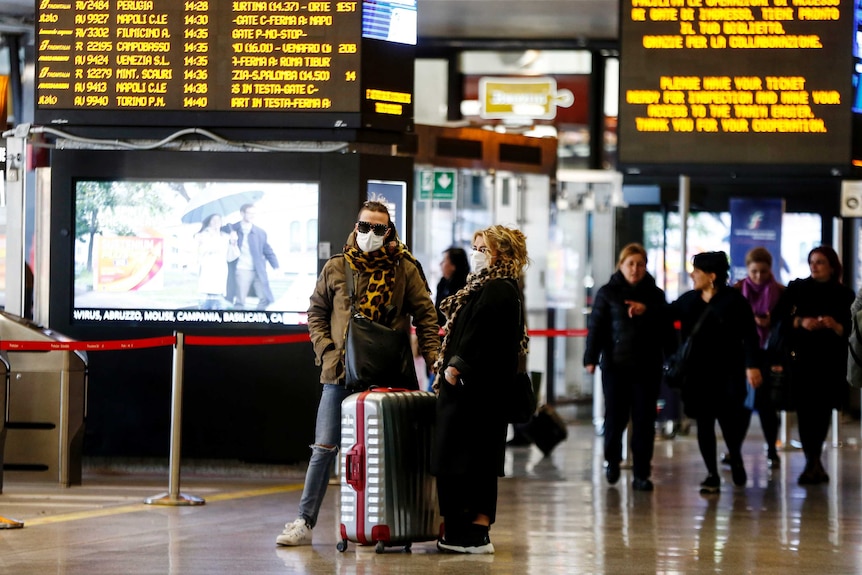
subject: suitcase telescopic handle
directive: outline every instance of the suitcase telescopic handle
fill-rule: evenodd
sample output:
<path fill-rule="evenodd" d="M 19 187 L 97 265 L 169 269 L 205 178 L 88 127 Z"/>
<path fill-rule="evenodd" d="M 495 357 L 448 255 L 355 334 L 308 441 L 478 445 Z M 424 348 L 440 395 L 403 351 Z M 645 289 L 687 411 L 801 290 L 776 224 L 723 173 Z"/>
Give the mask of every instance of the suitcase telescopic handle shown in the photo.
<path fill-rule="evenodd" d="M 364 490 L 365 480 L 365 450 L 363 445 L 359 444 L 354 444 L 346 453 L 346 461 L 345 468 L 346 476 L 346 483 L 351 486 L 354 490 L 359 491 Z"/>

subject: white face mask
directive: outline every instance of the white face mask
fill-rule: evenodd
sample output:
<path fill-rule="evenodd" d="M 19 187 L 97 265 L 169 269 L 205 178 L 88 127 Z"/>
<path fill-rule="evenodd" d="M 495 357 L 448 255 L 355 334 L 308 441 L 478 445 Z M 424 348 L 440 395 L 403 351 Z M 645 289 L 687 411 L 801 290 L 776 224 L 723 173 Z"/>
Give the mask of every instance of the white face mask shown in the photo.
<path fill-rule="evenodd" d="M 356 241 L 358 246 L 362 251 L 367 253 L 375 251 L 381 248 L 384 244 L 385 236 L 377 236 L 371 231 L 364 233 L 357 232 Z"/>
<path fill-rule="evenodd" d="M 472 272 L 477 274 L 487 267 L 489 262 L 488 259 L 488 255 L 479 251 L 475 250 L 471 254 L 471 264 Z"/>

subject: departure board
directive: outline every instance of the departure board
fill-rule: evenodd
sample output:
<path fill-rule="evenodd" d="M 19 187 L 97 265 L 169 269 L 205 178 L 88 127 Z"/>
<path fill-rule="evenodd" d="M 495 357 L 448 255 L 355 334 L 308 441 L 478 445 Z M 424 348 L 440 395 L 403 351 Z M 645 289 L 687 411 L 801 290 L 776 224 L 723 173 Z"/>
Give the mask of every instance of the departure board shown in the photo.
<path fill-rule="evenodd" d="M 370 84 L 363 80 L 363 66 L 375 65 L 382 49 L 367 46 L 376 41 L 362 39 L 362 1 L 335 1 L 123 0 L 40 0 L 37 4 L 36 122 L 44 124 L 146 124 L 154 121 L 164 125 L 243 126 L 272 125 L 274 114 L 288 118 L 291 126 L 330 127 L 359 127 L 366 123 L 360 116 L 362 112 L 411 120 L 412 109 L 412 71 L 409 85 Z"/>
<path fill-rule="evenodd" d="M 850 165 L 854 20 L 853 0 L 622 0 L 621 31 L 619 135 L 619 162 L 631 172 L 656 166 L 704 166 L 727 165 L 758 166 L 829 166 L 842 170 Z"/>

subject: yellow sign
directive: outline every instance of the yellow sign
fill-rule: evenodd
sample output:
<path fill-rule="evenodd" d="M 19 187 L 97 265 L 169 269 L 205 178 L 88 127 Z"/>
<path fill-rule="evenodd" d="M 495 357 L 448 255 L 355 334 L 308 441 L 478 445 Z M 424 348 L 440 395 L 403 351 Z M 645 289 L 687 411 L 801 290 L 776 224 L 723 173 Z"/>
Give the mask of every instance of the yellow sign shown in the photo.
<path fill-rule="evenodd" d="M 482 106 L 480 117 L 487 119 L 509 119 L 513 118 L 552 119 L 556 117 L 556 107 L 570 107 L 574 101 L 574 96 L 570 90 L 557 90 L 556 80 L 548 77 L 538 78 L 481 78 L 479 86 L 479 95 Z"/>

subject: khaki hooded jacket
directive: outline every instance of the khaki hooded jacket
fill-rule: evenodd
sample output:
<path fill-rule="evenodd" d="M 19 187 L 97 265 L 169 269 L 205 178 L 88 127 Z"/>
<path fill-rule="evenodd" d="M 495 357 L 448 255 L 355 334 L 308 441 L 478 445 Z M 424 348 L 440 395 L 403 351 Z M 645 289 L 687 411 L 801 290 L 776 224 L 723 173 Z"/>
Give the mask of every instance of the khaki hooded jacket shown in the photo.
<path fill-rule="evenodd" d="M 308 315 L 309 332 L 315 355 L 315 363 L 321 367 L 321 383 L 343 383 L 345 373 L 343 357 L 346 331 L 351 313 L 351 305 L 346 283 L 344 254 L 338 254 L 329 259 L 323 267 L 310 300 Z M 402 258 L 397 267 L 391 303 L 398 309 L 398 315 L 390 327 L 402 329 L 409 332 L 412 318 L 418 340 L 419 350 L 430 368 L 436 359 L 440 342 L 436 311 L 422 275 L 414 263 Z M 354 272 L 355 294 L 364 293 L 368 286 L 369 274 Z M 348 245 L 354 245 L 354 232 L 348 238 Z"/>

